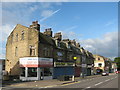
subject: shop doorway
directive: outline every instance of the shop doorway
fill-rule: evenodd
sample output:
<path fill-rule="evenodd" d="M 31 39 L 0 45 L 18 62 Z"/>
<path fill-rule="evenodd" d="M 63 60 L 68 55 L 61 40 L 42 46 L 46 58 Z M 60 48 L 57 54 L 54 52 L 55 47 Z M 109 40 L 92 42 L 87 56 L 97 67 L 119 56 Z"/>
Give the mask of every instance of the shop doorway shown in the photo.
<path fill-rule="evenodd" d="M 40 79 L 43 80 L 49 80 L 53 79 L 53 68 L 46 67 L 44 68 L 40 68 Z"/>

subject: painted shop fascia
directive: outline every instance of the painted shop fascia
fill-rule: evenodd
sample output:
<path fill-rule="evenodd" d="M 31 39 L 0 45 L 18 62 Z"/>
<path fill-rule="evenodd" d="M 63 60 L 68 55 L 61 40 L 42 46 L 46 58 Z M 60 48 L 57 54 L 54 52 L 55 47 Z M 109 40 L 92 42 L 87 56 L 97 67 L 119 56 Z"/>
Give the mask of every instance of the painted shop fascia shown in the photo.
<path fill-rule="evenodd" d="M 22 72 L 20 78 L 20 80 L 24 81 L 29 80 L 35 80 L 48 79 L 46 78 L 52 79 L 53 67 L 53 58 L 47 58 L 33 57 L 24 57 L 19 59 L 20 66 L 22 71 L 20 72 Z M 49 73 L 46 73 L 47 71 Z M 46 69 L 46 72 L 45 71 Z"/>

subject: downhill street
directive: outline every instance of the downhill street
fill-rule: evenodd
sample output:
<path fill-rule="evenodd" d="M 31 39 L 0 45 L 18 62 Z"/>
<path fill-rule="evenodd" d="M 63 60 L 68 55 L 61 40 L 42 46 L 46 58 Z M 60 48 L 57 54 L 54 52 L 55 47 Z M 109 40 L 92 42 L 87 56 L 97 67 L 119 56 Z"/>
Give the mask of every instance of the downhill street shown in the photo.
<path fill-rule="evenodd" d="M 29 87 L 25 89 L 24 87 L 20 87 L 22 88 L 18 90 L 22 90 L 23 88 L 25 90 L 29 90 L 27 89 L 32 90 L 39 90 L 37 89 L 44 90 L 42 89 L 47 90 L 45 89 L 49 90 L 52 90 L 58 88 L 56 89 L 61 88 L 67 88 L 65 89 L 69 88 L 67 89 L 78 88 L 79 90 L 83 89 L 81 90 L 91 89 L 89 88 L 94 89 L 92 88 L 96 89 L 100 88 L 104 88 L 104 90 L 106 90 L 108 88 L 111 90 L 119 90 L 117 89 L 118 87 L 118 74 L 112 74 L 108 76 L 101 76 L 88 78 L 82 79 L 77 80 L 77 82 L 75 82 L 59 85 L 54 86 L 56 85 L 52 86 L 44 87 L 40 87 L 30 88 Z M 16 90 L 17 88 L 17 90 L 19 89 L 16 87 L 4 87 L 3 90 Z"/>
<path fill-rule="evenodd" d="M 84 79 L 86 80 L 79 81 L 74 84 L 69 84 L 58 87 L 56 88 L 81 88 L 85 89 L 90 88 L 118 88 L 118 75 L 114 74 L 114 75 L 105 76 L 97 77 L 89 79 Z"/>

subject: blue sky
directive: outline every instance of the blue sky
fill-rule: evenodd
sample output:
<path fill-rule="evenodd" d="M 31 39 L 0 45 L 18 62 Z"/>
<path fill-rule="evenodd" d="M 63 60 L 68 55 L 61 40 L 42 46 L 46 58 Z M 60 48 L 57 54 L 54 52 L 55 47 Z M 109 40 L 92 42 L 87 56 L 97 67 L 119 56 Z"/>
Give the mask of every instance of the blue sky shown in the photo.
<path fill-rule="evenodd" d="M 113 40 L 117 45 L 117 39 L 118 23 L 117 18 L 118 20 L 118 3 L 116 2 L 63 2 L 65 3 L 59 2 L 52 3 L 48 2 L 43 2 L 23 3 L 19 3 L 21 2 L 15 3 L 8 2 L 6 3 L 2 3 L 2 37 L 3 37 L 0 43 L 2 43 L 3 55 L 4 57 L 5 51 L 5 46 L 7 37 L 15 26 L 17 24 L 21 24 L 26 26 L 30 25 L 32 21 L 37 20 L 38 20 L 41 26 L 41 32 L 43 32 L 45 28 L 49 28 L 50 27 L 52 28 L 54 33 L 61 31 L 63 35 L 63 38 L 66 38 L 75 39 L 86 49 L 94 53 L 101 54 L 104 56 L 109 57 L 116 57 L 117 55 L 117 48 L 114 50 L 113 48 L 118 46 L 113 45 Z"/>

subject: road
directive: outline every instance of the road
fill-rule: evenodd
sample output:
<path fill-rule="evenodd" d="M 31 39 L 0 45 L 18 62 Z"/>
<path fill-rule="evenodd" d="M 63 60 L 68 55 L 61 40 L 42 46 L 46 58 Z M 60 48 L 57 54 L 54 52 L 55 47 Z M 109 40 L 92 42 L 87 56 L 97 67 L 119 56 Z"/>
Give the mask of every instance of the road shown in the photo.
<path fill-rule="evenodd" d="M 94 90 L 94 89 L 97 90 L 101 89 L 99 90 L 103 89 L 101 90 L 108 90 L 106 89 L 113 90 L 119 90 L 118 87 L 118 74 L 111 74 L 113 75 L 106 76 L 102 76 L 85 79 L 79 80 L 77 82 L 65 84 L 53 87 L 39 88 L 41 90 L 56 90 L 57 87 L 57 90 L 61 90 L 62 87 L 62 90 L 64 90 L 65 87 L 65 90 L 74 90 L 74 88 L 77 88 L 75 90 L 77 89 L 78 90 L 85 90 L 89 89 Z M 28 89 L 27 87 L 27 89 L 23 88 L 25 89 L 21 88 L 22 89 L 14 88 L 5 88 L 1 90 L 38 90 L 38 88 L 31 89 L 33 88 L 29 89 L 31 88 Z M 119 79 L 120 81 L 120 76 Z"/>
<path fill-rule="evenodd" d="M 106 76 L 96 77 L 92 78 L 83 80 L 81 81 L 79 81 L 73 84 L 74 83 L 70 84 L 62 85 L 58 87 L 55 88 L 81 88 L 85 89 L 92 88 L 118 88 L 118 73 L 117 75 L 115 74 L 113 75 Z"/>

